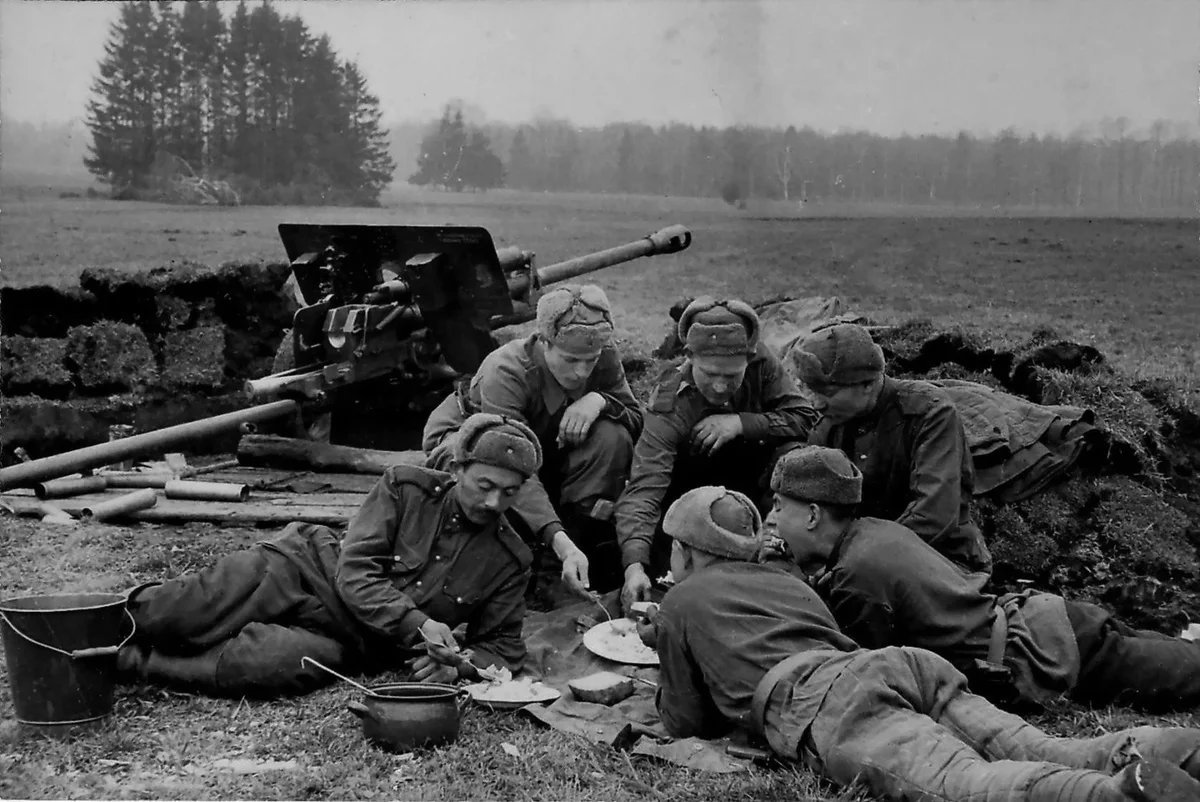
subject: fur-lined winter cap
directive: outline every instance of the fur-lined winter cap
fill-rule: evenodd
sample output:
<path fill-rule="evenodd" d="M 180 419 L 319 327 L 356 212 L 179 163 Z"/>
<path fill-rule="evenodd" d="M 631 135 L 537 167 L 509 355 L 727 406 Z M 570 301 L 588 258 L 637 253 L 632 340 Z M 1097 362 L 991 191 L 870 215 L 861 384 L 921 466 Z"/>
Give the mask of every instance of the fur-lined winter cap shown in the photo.
<path fill-rule="evenodd" d="M 708 296 L 702 296 L 695 299 L 686 307 L 679 320 L 678 335 L 680 340 L 693 355 L 746 355 L 754 353 L 757 346 L 760 329 L 760 322 L 757 314 L 747 303 L 736 299 L 718 300 Z"/>
<path fill-rule="evenodd" d="M 538 302 L 536 319 L 539 334 L 544 341 L 569 352 L 583 354 L 596 352 L 611 342 L 614 327 L 610 304 L 603 290 L 595 285 L 588 284 L 580 286 L 567 285 L 551 289 L 541 296 Z"/>
<path fill-rule="evenodd" d="M 515 471 L 527 478 L 537 473 L 542 463 L 542 449 L 536 436 L 528 426 L 521 421 L 489 413 L 477 413 L 468 417 L 456 434 L 453 457 L 460 467 L 477 462 Z"/>
<path fill-rule="evenodd" d="M 869 332 L 861 326 L 851 323 L 841 323 L 817 329 L 796 344 L 787 355 L 795 376 L 815 392 L 872 381 L 883 373 L 885 361 L 882 349 L 873 341 Z"/>
<path fill-rule="evenodd" d="M 663 531 L 677 541 L 713 555 L 732 559 L 752 561 L 757 558 L 763 542 L 760 532 L 762 525 L 761 515 L 749 498 L 742 493 L 717 486 L 703 486 L 687 492 L 671 505 L 663 520 Z"/>
<path fill-rule="evenodd" d="M 816 445 L 808 445 L 788 452 L 778 460 L 772 474 L 770 486 L 772 491 L 801 501 L 852 506 L 861 502 L 863 477 L 859 468 L 840 450 Z"/>

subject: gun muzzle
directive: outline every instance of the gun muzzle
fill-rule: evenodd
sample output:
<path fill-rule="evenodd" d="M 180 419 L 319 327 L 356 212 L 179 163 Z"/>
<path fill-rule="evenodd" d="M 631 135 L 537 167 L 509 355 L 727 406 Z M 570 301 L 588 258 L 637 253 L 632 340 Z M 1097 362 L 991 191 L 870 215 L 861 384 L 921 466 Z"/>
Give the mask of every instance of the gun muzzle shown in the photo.
<path fill-rule="evenodd" d="M 685 226 L 677 224 L 662 229 L 647 236 L 654 248 L 649 255 L 670 254 L 684 250 L 690 246 L 692 236 L 690 230 Z"/>

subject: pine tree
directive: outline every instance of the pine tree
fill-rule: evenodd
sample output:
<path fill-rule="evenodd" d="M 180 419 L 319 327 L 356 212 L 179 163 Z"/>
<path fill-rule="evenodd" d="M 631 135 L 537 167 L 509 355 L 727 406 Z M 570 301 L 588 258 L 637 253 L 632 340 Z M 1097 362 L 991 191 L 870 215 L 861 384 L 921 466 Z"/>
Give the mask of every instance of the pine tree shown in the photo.
<path fill-rule="evenodd" d="M 252 70 L 250 62 L 251 38 L 248 9 L 245 0 L 239 0 L 229 25 L 229 38 L 224 59 L 225 68 L 224 79 L 226 89 L 224 114 L 228 127 L 220 162 L 230 174 L 249 174 L 251 155 L 252 127 L 251 92 L 252 80 Z"/>
<path fill-rule="evenodd" d="M 365 80 L 355 65 L 347 61 L 343 67 L 343 82 L 350 112 L 348 136 L 349 150 L 356 170 L 351 187 L 362 201 L 376 202 L 381 191 L 392 181 L 396 166 L 389 153 L 386 129 L 382 125 L 378 98 L 368 91 Z"/>
<path fill-rule="evenodd" d="M 155 155 L 154 102 L 150 60 L 151 42 L 156 23 L 151 5 L 142 3 L 128 3 L 122 6 L 119 19 L 113 24 L 92 90 L 96 97 L 88 102 L 87 123 L 93 138 L 85 166 L 100 179 L 112 187 L 114 194 L 146 184 Z"/>

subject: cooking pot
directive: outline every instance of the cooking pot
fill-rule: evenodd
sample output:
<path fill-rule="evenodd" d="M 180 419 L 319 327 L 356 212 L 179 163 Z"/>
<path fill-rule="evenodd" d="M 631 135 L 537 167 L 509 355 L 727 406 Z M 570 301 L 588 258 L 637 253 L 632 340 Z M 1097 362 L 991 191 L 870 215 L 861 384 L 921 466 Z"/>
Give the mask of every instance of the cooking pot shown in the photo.
<path fill-rule="evenodd" d="M 448 684 L 415 682 L 402 682 L 370 687 L 362 702 L 349 702 L 347 709 L 362 719 L 364 734 L 368 740 L 389 751 L 402 752 L 423 746 L 436 746 L 452 742 L 457 738 L 462 710 L 469 698 L 467 691 Z"/>

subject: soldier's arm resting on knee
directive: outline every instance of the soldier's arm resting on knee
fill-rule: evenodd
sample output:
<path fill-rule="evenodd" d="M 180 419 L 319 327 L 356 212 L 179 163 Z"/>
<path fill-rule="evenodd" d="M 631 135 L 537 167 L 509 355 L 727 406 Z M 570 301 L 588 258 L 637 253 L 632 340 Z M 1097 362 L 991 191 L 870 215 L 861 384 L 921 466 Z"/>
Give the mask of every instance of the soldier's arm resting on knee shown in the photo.
<path fill-rule="evenodd" d="M 760 385 L 762 412 L 738 412 L 742 424 L 743 436 L 749 439 L 777 438 L 782 439 L 804 439 L 815 425 L 819 415 L 810 403 L 801 396 L 796 386 L 779 361 L 761 343 L 756 357 L 757 379 Z"/>
<path fill-rule="evenodd" d="M 635 441 L 643 429 L 643 408 L 634 395 L 629 385 L 621 363 L 619 353 L 612 349 L 607 349 L 596 369 L 595 389 L 605 400 L 605 406 L 601 413 L 601 417 L 615 421 L 626 429 Z M 611 353 L 611 357 L 606 356 Z"/>

